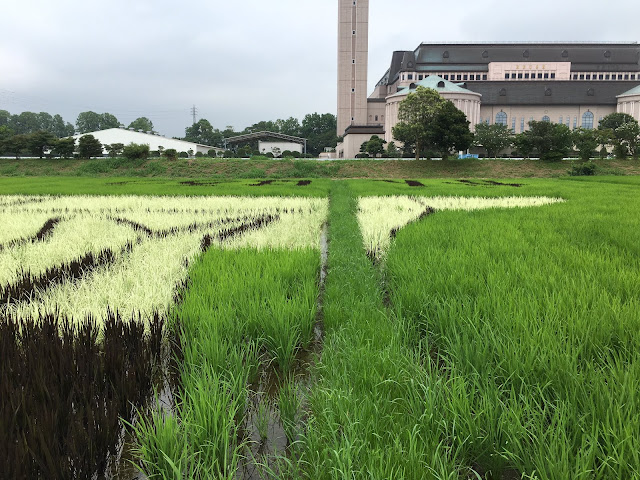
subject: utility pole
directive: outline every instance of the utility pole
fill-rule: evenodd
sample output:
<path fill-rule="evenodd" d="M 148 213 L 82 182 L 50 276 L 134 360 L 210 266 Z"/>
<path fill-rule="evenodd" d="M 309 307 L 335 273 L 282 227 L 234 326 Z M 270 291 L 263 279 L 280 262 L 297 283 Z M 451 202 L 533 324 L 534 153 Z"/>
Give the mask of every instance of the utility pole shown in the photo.
<path fill-rule="evenodd" d="M 197 124 L 196 123 L 196 119 L 197 109 L 195 105 L 193 105 L 193 107 L 191 109 L 191 113 L 193 117 L 193 125 Z"/>

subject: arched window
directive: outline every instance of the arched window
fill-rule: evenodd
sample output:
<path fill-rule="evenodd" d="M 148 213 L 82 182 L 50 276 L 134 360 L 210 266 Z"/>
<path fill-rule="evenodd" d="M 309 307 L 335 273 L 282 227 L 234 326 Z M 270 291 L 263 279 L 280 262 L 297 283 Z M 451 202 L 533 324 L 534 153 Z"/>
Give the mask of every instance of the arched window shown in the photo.
<path fill-rule="evenodd" d="M 593 113 L 589 111 L 588 111 L 583 114 L 582 119 L 582 127 L 586 129 L 593 129 L 594 117 Z"/>
<path fill-rule="evenodd" d="M 501 111 L 502 112 L 497 113 L 495 123 L 498 124 L 507 125 L 507 115 L 506 113 Z"/>
<path fill-rule="evenodd" d="M 542 121 L 545 122 L 550 122 L 550 117 L 546 115 L 542 117 Z"/>

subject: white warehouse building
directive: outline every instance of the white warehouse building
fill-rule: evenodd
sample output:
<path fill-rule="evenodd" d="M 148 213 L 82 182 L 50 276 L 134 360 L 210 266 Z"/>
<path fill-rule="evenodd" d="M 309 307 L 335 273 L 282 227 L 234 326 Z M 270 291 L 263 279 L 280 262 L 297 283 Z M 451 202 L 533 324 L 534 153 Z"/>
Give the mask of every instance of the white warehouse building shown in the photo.
<path fill-rule="evenodd" d="M 198 153 L 207 154 L 212 148 L 218 152 L 223 152 L 221 148 L 170 138 L 155 134 L 121 128 L 112 128 L 104 130 L 75 135 L 73 137 L 77 142 L 80 137 L 87 135 L 92 135 L 103 145 L 110 145 L 120 143 L 126 145 L 131 143 L 148 145 L 151 151 L 158 151 L 161 146 L 163 150 L 174 149 L 179 152 L 188 152 L 192 150 L 194 154 Z M 103 153 L 107 153 L 107 149 L 103 149 Z"/>

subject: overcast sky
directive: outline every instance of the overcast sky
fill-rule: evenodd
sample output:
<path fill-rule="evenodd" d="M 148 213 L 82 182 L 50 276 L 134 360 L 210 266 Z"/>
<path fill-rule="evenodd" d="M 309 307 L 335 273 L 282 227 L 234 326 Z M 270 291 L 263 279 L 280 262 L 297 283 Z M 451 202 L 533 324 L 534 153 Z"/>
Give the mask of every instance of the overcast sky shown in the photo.
<path fill-rule="evenodd" d="M 60 113 L 65 120 L 75 124 L 78 113 L 89 110 L 112 113 L 125 125 L 141 115 L 151 118 L 157 131 L 168 136 L 182 136 L 191 119 L 190 109 L 195 103 L 199 118 L 206 118 L 218 129 L 231 124 L 237 131 L 259 121 L 293 116 L 301 119 L 308 112 L 336 112 L 337 0 L 226 0 L 187 0 L 180 2 L 161 0 L 6 0 L 0 12 L 0 108 L 15 113 L 26 111 Z M 413 0 L 370 0 L 369 91 L 389 66 L 392 50 L 413 50 L 423 41 L 640 41 L 640 0 L 579 1 L 538 0 L 534 2 L 510 2 L 494 0 L 423 1 Z"/>

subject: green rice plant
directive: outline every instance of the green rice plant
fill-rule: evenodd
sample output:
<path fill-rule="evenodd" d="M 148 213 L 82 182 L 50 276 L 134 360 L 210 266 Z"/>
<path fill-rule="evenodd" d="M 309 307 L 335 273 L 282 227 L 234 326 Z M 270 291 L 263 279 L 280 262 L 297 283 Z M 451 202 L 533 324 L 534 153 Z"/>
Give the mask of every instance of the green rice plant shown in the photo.
<path fill-rule="evenodd" d="M 294 378 L 289 378 L 280 389 L 278 396 L 278 409 L 281 422 L 288 440 L 290 444 L 296 441 L 299 431 L 299 425 L 301 409 L 301 401 Z"/>
<path fill-rule="evenodd" d="M 531 210 L 464 212 L 443 212 L 400 230 L 389 252 L 386 268 L 394 311 L 409 325 L 407 340 L 446 381 L 441 389 L 443 416 L 440 430 L 432 433 L 460 452 L 460 465 L 499 479 L 503 472 L 516 471 L 524 478 L 594 478 L 601 479 L 636 478 L 640 470 L 638 436 L 632 433 L 638 425 L 638 392 L 632 385 L 640 380 L 639 336 L 640 320 L 637 292 L 640 287 L 638 246 L 630 234 L 640 228 L 640 204 L 637 186 L 604 182 L 565 182 L 560 192 L 567 202 Z"/>

